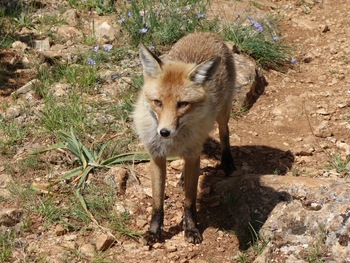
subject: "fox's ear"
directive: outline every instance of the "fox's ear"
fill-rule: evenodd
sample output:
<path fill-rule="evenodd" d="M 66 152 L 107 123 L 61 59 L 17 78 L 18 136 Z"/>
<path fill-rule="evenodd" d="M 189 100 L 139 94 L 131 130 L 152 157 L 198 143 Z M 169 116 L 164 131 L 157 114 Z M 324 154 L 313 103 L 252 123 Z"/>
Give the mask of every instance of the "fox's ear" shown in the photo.
<path fill-rule="evenodd" d="M 140 58 L 142 63 L 143 69 L 143 73 L 145 77 L 156 77 L 160 74 L 162 73 L 162 61 L 155 55 L 146 47 L 142 44 L 140 44 Z"/>
<path fill-rule="evenodd" d="M 191 71 L 189 76 L 191 80 L 198 84 L 203 84 L 207 81 L 211 79 L 215 74 L 219 65 L 220 65 L 221 59 L 220 57 L 216 57 L 216 58 L 205 61 L 198 65 Z"/>

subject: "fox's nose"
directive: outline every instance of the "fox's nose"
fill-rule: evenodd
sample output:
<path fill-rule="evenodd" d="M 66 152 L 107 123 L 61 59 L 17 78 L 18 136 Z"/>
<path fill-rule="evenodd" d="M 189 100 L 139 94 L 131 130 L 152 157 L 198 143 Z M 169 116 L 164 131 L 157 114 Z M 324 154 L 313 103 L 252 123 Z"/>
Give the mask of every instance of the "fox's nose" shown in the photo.
<path fill-rule="evenodd" d="M 163 127 L 160 131 L 160 135 L 163 137 L 168 137 L 170 135 L 170 131 L 168 129 L 164 128 Z"/>

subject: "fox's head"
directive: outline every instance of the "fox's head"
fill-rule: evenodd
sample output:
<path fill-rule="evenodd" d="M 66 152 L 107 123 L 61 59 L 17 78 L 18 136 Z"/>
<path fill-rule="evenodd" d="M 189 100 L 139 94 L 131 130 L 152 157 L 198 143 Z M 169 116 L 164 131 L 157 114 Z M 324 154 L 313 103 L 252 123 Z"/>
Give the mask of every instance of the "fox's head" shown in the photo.
<path fill-rule="evenodd" d="M 140 57 L 143 67 L 144 85 L 143 89 L 148 107 L 158 124 L 157 133 L 164 138 L 170 138 L 174 137 L 185 123 L 190 123 L 192 118 L 198 118 L 198 114 L 203 114 L 202 108 L 207 100 L 207 82 L 211 80 L 215 74 L 220 63 L 221 59 L 217 57 L 203 62 L 198 65 L 186 63 L 179 61 L 163 61 L 147 49 L 144 45 L 140 45 Z"/>

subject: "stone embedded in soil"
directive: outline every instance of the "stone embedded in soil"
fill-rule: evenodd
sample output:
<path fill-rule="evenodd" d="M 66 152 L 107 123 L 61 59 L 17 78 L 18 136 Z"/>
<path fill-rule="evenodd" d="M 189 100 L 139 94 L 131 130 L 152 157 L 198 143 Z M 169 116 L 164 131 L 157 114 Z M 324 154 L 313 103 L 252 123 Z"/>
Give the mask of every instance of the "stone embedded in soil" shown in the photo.
<path fill-rule="evenodd" d="M 18 223 L 19 223 L 23 214 L 23 212 L 21 209 L 15 208 L 5 208 L 0 210 L 0 226 L 4 226 L 9 227 L 14 226 Z"/>
<path fill-rule="evenodd" d="M 238 107 L 246 106 L 244 107 L 251 107 L 256 100 L 264 92 L 266 85 L 267 87 L 267 82 L 263 74 L 259 69 L 254 61 L 250 59 L 246 56 L 241 54 L 234 54 L 236 70 L 240 74 L 237 74 L 235 89 L 235 105 Z"/>
<path fill-rule="evenodd" d="M 55 229 L 55 233 L 57 236 L 61 236 L 65 234 L 66 234 L 67 230 L 65 229 L 63 225 L 59 224 L 57 225 L 56 225 Z"/>
<path fill-rule="evenodd" d="M 50 49 L 50 39 L 48 38 L 46 38 L 42 40 L 34 40 L 34 48 L 38 50 L 39 51 L 49 51 Z"/>
<path fill-rule="evenodd" d="M 314 131 L 314 135 L 317 137 L 325 138 L 330 137 L 333 135 L 331 131 L 330 130 L 330 126 L 328 121 L 323 121 L 316 127 L 315 127 Z"/>
<path fill-rule="evenodd" d="M 12 46 L 13 49 L 18 49 L 24 51 L 30 48 L 28 46 L 26 43 L 19 41 L 14 41 L 11 46 Z"/>
<path fill-rule="evenodd" d="M 94 257 L 96 250 L 95 252 L 95 248 L 92 244 L 86 243 L 88 244 L 84 244 L 79 248 L 79 252 L 83 254 L 83 255 L 91 258 Z"/>
<path fill-rule="evenodd" d="M 96 233 L 95 234 L 95 240 L 96 250 L 99 251 L 103 251 L 107 249 L 116 241 L 113 235 L 109 233 L 102 233 L 98 232 Z"/>
<path fill-rule="evenodd" d="M 12 93 L 12 95 L 16 97 L 20 97 L 27 94 L 28 93 L 34 90 L 34 87 L 40 85 L 41 83 L 42 82 L 38 79 L 33 79 Z"/>
<path fill-rule="evenodd" d="M 167 252 L 172 253 L 170 252 L 175 252 L 177 249 L 177 247 L 171 244 L 165 244 L 165 248 Z"/>

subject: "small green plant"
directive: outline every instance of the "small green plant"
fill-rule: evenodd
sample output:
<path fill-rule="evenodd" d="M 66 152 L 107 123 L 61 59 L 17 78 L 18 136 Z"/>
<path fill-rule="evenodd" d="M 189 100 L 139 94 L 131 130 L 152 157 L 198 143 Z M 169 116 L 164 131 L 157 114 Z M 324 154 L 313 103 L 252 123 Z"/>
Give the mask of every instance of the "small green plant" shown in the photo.
<path fill-rule="evenodd" d="M 11 229 L 7 230 L 7 231 L 0 228 L 0 262 L 8 262 L 12 255 L 12 251 L 14 240 L 14 231 Z"/>
<path fill-rule="evenodd" d="M 247 263 L 248 261 L 248 257 L 246 253 L 239 251 L 237 255 L 238 259 L 240 263 Z"/>
<path fill-rule="evenodd" d="M 64 131 L 57 131 L 55 134 L 57 138 L 63 142 L 58 143 L 47 148 L 33 153 L 34 154 L 38 154 L 57 149 L 65 149 L 71 152 L 79 161 L 80 165 L 76 168 L 68 172 L 61 177 L 55 180 L 54 184 L 55 183 L 66 180 L 76 177 L 74 181 L 77 183 L 77 188 L 82 187 L 86 180 L 89 173 L 96 169 L 103 168 L 107 169 L 114 165 L 123 164 L 128 162 L 143 161 L 150 160 L 147 154 L 143 152 L 134 152 L 121 154 L 104 159 L 104 151 L 107 146 L 107 143 L 102 144 L 98 149 L 89 149 L 77 138 L 72 129 L 69 133 Z"/>
<path fill-rule="evenodd" d="M 257 232 L 251 223 L 249 223 L 249 230 L 251 234 L 252 240 L 252 247 L 254 252 L 256 256 L 260 255 L 266 247 L 268 243 L 268 241 Z"/>
<path fill-rule="evenodd" d="M 120 154 L 104 159 L 104 151 L 107 146 L 107 143 L 100 145 L 100 147 L 96 149 L 89 149 L 79 141 L 72 130 L 69 132 L 59 131 L 55 133 L 58 139 L 63 141 L 47 148 L 33 153 L 34 154 L 38 154 L 57 149 L 65 149 L 72 153 L 79 161 L 79 166 L 67 172 L 63 175 L 47 184 L 37 183 L 32 183 L 32 189 L 44 193 L 51 193 L 53 186 L 65 181 L 71 181 L 73 178 L 73 183 L 76 187 L 75 194 L 86 213 L 94 223 L 99 224 L 89 209 L 89 207 L 83 195 L 83 191 L 85 187 L 85 184 L 89 174 L 94 172 L 97 169 L 109 169 L 113 165 L 122 165 L 128 162 L 143 161 L 149 160 L 149 156 L 142 152 L 133 152 Z M 90 203 L 90 207 L 97 207 L 91 205 Z"/>
<path fill-rule="evenodd" d="M 35 207 L 36 212 L 45 219 L 46 224 L 49 225 L 54 222 L 56 222 L 60 220 L 62 216 L 62 211 L 54 202 L 50 196 L 45 197 L 47 198 L 39 199 L 38 197 L 38 203 Z"/>
<path fill-rule="evenodd" d="M 333 169 L 342 177 L 348 177 L 350 174 L 350 155 L 347 155 L 345 159 L 343 159 L 340 155 L 340 154 L 335 153 L 331 155 L 331 160 L 328 161 L 329 165 L 329 166 L 325 167 L 330 170 Z"/>
<path fill-rule="evenodd" d="M 5 119 L 0 119 L 0 153 L 4 155 L 7 155 L 13 153 L 13 152 L 17 146 L 21 144 L 24 137 L 27 132 L 27 128 L 25 126 L 21 125 L 14 120 L 15 119 L 11 119 L 3 118 Z"/>
<path fill-rule="evenodd" d="M 115 11 L 117 2 L 116 0 L 88 0 L 84 1 L 74 0 L 68 0 L 69 5 L 72 7 L 80 9 L 91 10 L 95 10 L 99 15 L 103 15 L 111 13 Z"/>
<path fill-rule="evenodd" d="M 319 232 L 317 236 L 314 244 L 306 249 L 301 253 L 302 258 L 308 262 L 313 263 L 321 263 L 325 262 L 324 257 L 327 253 L 327 249 L 325 245 L 325 243 L 327 235 L 327 231 L 325 227 L 325 225 L 321 224 L 319 226 Z"/>
<path fill-rule="evenodd" d="M 248 228 L 250 235 L 250 239 L 251 241 L 246 245 L 250 245 L 249 249 L 247 250 L 238 252 L 237 255 L 239 262 L 242 263 L 251 262 L 253 257 L 254 258 L 255 258 L 261 254 L 267 246 L 269 242 L 269 241 L 258 232 L 257 231 L 255 226 L 249 222 L 248 224 Z M 261 224 L 261 222 L 256 221 L 255 224 Z"/>
<path fill-rule="evenodd" d="M 139 232 L 133 231 L 128 228 L 129 216 L 130 218 L 129 214 L 125 213 L 121 214 L 116 214 L 114 215 L 112 220 L 109 225 L 110 229 L 113 230 L 122 235 L 127 236 L 131 238 L 136 238 L 141 236 L 141 234 Z"/>
<path fill-rule="evenodd" d="M 129 34 L 132 44 L 137 45 L 141 42 L 151 45 L 166 45 L 174 42 L 186 34 L 196 30 L 203 31 L 207 31 L 214 28 L 216 25 L 216 20 L 210 21 L 206 19 L 206 11 L 209 1 L 200 1 L 186 0 L 174 1 L 168 0 L 164 1 L 144 0 L 140 0 L 127 2 L 121 9 L 122 10 L 119 14 L 119 22 L 124 30 Z"/>
<path fill-rule="evenodd" d="M 70 95 L 64 103 L 58 98 L 51 96 L 46 97 L 44 106 L 41 111 L 40 117 L 41 127 L 43 127 L 49 131 L 52 132 L 63 129 L 69 129 L 69 127 L 74 127 L 81 135 L 85 129 L 87 116 L 86 111 L 85 102 L 82 96 L 77 93 L 72 91 Z"/>
<path fill-rule="evenodd" d="M 233 41 L 238 52 L 243 52 L 255 59 L 264 69 L 277 69 L 279 70 L 283 68 L 287 65 L 295 62 L 291 62 L 290 55 L 290 46 L 284 45 L 280 38 L 275 31 L 276 23 L 274 19 L 269 17 L 257 21 L 248 16 L 247 21 L 242 20 L 242 21 L 237 20 L 233 23 L 228 23 L 223 26 L 222 34 L 224 39 L 231 41 Z"/>

